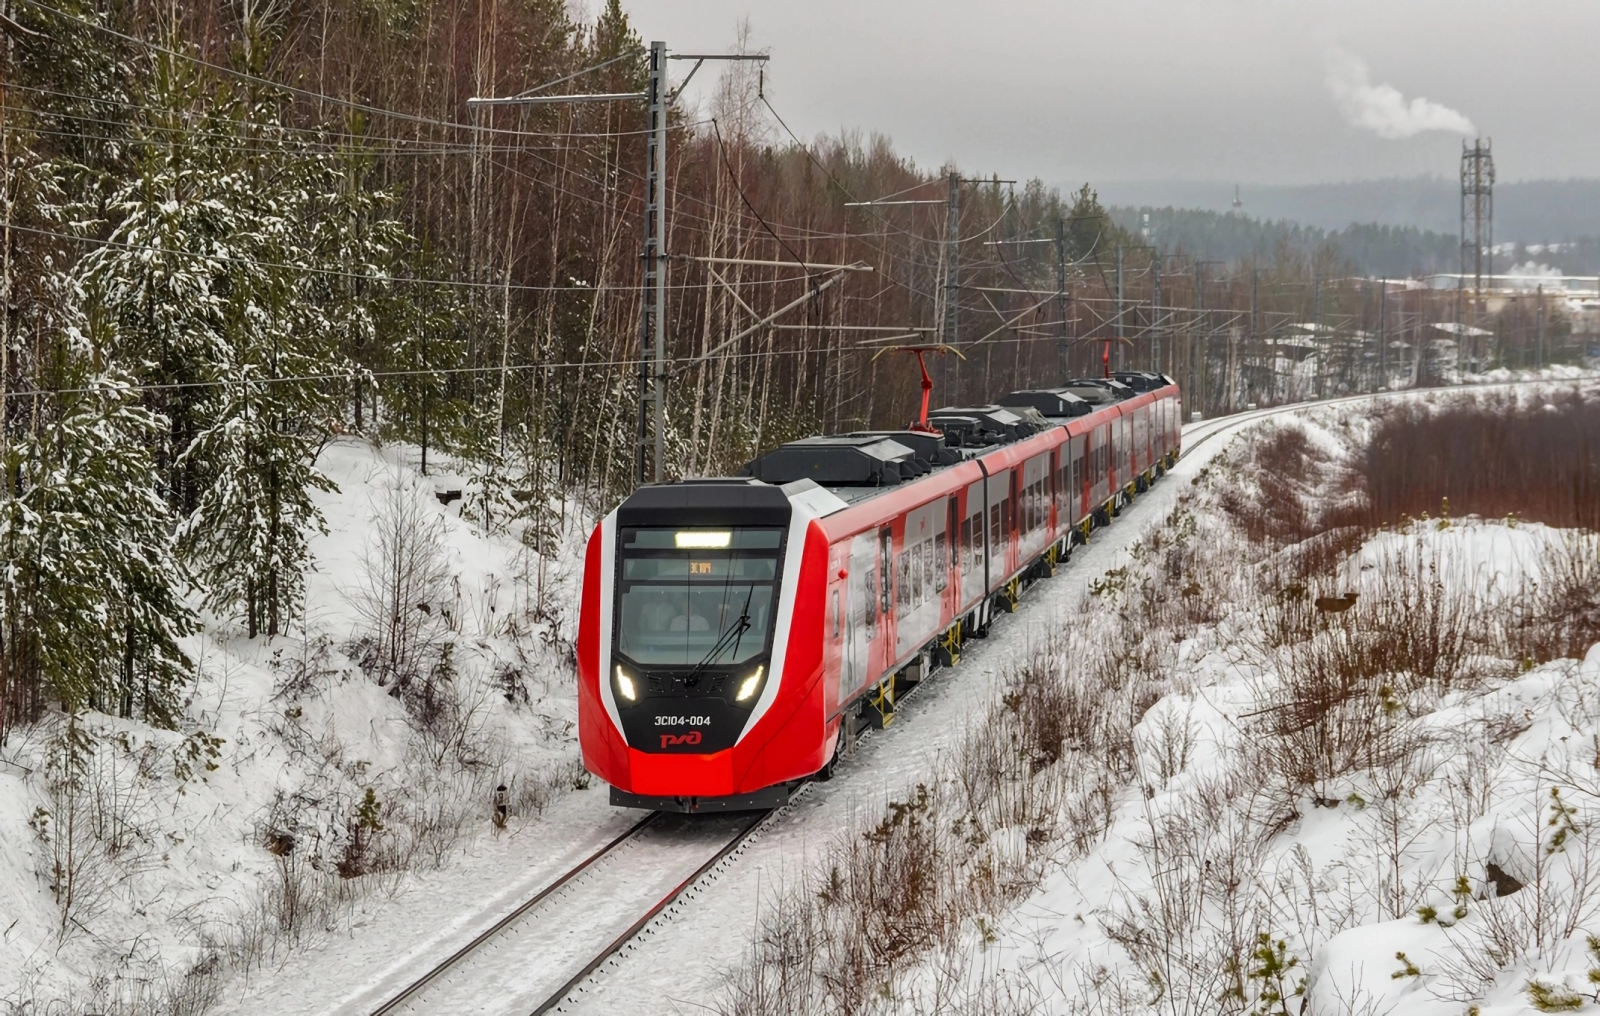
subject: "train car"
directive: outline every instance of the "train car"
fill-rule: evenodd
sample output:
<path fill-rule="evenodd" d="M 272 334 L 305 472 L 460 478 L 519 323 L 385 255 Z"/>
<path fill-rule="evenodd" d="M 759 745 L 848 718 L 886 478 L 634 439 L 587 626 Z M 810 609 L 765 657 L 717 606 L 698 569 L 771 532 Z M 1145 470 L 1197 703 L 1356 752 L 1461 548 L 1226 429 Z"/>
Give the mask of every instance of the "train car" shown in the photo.
<path fill-rule="evenodd" d="M 643 485 L 597 525 L 586 550 L 577 645 L 579 734 L 585 768 L 608 784 L 613 805 L 685 812 L 775 808 L 806 778 L 825 779 L 860 729 L 892 723 L 896 696 L 937 668 L 957 663 L 965 640 L 985 634 L 996 613 L 1015 609 L 1025 584 L 1045 575 L 1175 462 L 1179 449 L 1181 394 L 1169 377 L 1131 373 L 1041 391 L 1013 393 L 1000 406 L 954 407 L 928 414 L 925 428 L 813 438 L 785 444 L 748 464 L 742 477 Z"/>

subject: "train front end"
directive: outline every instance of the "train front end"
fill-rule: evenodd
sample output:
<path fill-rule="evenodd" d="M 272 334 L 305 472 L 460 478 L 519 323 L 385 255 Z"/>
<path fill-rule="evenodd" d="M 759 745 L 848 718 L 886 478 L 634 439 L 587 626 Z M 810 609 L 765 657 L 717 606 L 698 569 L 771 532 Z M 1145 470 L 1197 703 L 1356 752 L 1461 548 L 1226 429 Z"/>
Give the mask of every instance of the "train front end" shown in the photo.
<path fill-rule="evenodd" d="M 777 806 L 785 801 L 790 783 L 814 772 L 826 761 L 821 683 L 822 600 L 799 592 L 807 570 L 820 583 L 827 564 L 827 544 L 803 505 L 796 506 L 782 488 L 751 480 L 683 482 L 642 487 L 597 526 L 587 550 L 577 646 L 580 742 L 586 768 L 610 785 L 612 804 L 671 811 L 739 810 Z"/>

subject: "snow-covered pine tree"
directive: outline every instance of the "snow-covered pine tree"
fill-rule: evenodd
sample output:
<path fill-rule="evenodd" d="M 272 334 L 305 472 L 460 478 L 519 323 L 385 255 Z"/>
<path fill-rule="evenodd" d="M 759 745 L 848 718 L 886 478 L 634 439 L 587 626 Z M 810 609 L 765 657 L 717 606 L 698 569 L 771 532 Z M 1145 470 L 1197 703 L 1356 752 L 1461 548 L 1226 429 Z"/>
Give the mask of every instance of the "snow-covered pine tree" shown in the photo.
<path fill-rule="evenodd" d="M 107 322 L 111 356 L 151 387 L 146 404 L 167 419 L 168 431 L 158 439 L 155 457 L 168 500 L 182 514 L 193 510 L 201 478 L 177 461 L 204 423 L 199 403 L 208 385 L 216 383 L 228 352 L 224 329 L 226 281 L 232 251 L 228 239 L 244 228 L 239 213 L 219 191 L 218 180 L 227 180 L 227 156 L 205 111 L 207 92 L 204 81 L 184 62 L 161 56 L 137 95 L 141 112 L 134 128 L 134 174 L 114 191 L 103 212 L 112 224 L 108 244 L 91 250 L 78 264 L 77 274 L 90 304 Z"/>
<path fill-rule="evenodd" d="M 163 447 L 169 498 L 181 514 L 177 543 L 211 610 L 243 620 L 249 635 L 282 633 L 300 608 L 310 556 L 307 536 L 324 524 L 312 495 L 333 486 L 313 465 L 320 447 L 342 427 L 337 393 L 357 373 L 352 357 L 383 343 L 392 321 L 405 319 L 405 302 L 394 296 L 389 266 L 410 240 L 387 212 L 393 198 L 367 188 L 361 154 L 282 127 L 276 105 L 245 90 L 201 88 L 191 70 L 168 61 L 152 77 L 138 176 L 115 195 L 113 244 L 86 260 L 85 283 L 115 321 L 120 350 L 156 384 L 172 427 Z"/>
<path fill-rule="evenodd" d="M 194 506 L 178 530 L 179 545 L 200 578 L 209 608 L 244 617 L 248 634 L 281 634 L 300 607 L 310 557 L 307 535 L 324 524 L 311 492 L 335 488 L 312 464 L 337 413 L 330 381 L 350 370 L 337 344 L 342 330 L 316 298 L 325 276 L 352 273 L 347 267 L 328 268 L 318 250 L 315 211 L 323 195 L 325 154 L 299 146 L 279 125 L 273 107 L 245 93 L 228 109 L 228 135 L 251 154 L 212 181 L 213 197 L 241 218 L 227 239 L 221 380 L 202 394 L 204 423 L 177 460 L 203 479 Z"/>
<path fill-rule="evenodd" d="M 182 571 L 171 552 L 169 510 L 156 488 L 150 450 L 167 422 L 141 405 L 128 377 L 117 368 L 104 366 L 105 329 L 79 313 L 82 291 L 63 281 L 68 291 L 52 378 L 57 392 L 36 397 L 56 399 L 52 424 L 9 442 L 3 466 L 12 481 L 11 496 L 0 500 L 0 615 L 9 638 L 3 648 L 9 673 L 28 674 L 69 714 L 95 708 L 169 727 L 177 720 L 180 689 L 190 665 L 177 641 L 194 630 L 194 618 L 181 601 Z"/>

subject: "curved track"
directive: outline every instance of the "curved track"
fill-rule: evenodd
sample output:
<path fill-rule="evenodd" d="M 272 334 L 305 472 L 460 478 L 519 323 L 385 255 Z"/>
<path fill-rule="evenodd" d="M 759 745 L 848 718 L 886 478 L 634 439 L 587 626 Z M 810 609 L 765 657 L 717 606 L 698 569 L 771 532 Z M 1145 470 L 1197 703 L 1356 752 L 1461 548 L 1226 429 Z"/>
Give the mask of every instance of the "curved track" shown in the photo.
<path fill-rule="evenodd" d="M 648 815 L 527 899 L 503 918 L 374 1010 L 373 1016 L 407 1013 L 524 1013 L 537 1016 L 560 1010 L 595 972 L 782 810 L 720 816 Z M 1270 416 L 1345 403 L 1416 395 L 1415 389 L 1264 408 L 1187 424 L 1180 460 L 1215 437 L 1231 434 L 1242 426 Z M 1564 379 L 1496 383 L 1471 389 L 1564 383 Z"/>
<path fill-rule="evenodd" d="M 1212 438 L 1231 431 L 1240 426 L 1271 416 L 1360 402 L 1376 402 L 1435 394 L 1476 392 L 1539 385 L 1570 385 L 1593 384 L 1600 380 L 1600 375 L 1587 375 L 1582 377 L 1531 379 L 1441 386 L 1433 388 L 1414 388 L 1346 395 L 1333 398 L 1280 405 L 1219 416 L 1185 425 L 1183 429 L 1183 448 L 1180 459 L 1197 447 Z"/>

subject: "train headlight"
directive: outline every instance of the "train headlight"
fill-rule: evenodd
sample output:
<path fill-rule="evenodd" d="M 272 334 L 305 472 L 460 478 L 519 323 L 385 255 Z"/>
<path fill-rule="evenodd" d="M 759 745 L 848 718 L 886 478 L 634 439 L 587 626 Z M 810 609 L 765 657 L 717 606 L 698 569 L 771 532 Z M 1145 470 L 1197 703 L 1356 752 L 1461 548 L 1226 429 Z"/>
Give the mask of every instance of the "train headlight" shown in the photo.
<path fill-rule="evenodd" d="M 765 669 L 764 664 L 756 667 L 754 671 L 747 676 L 741 681 L 735 697 L 737 702 L 744 702 L 750 699 L 758 692 L 762 685 Z"/>
<path fill-rule="evenodd" d="M 616 682 L 617 688 L 621 695 L 630 702 L 637 701 L 637 690 L 634 680 L 621 665 L 617 665 L 615 669 Z"/>

